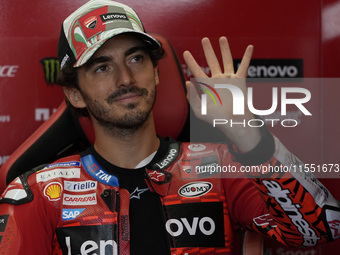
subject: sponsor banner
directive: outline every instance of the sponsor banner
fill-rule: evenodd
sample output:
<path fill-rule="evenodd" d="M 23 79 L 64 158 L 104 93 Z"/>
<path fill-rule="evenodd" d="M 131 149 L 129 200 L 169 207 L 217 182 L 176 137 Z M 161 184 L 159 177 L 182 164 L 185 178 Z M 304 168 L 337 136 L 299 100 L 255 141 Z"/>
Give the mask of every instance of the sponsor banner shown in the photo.
<path fill-rule="evenodd" d="M 78 192 L 83 192 L 92 190 L 96 190 L 97 188 L 97 182 L 95 181 L 82 181 L 78 182 L 70 181 L 64 181 L 64 187 L 65 191 Z"/>
<path fill-rule="evenodd" d="M 58 228 L 56 231 L 57 237 L 63 254 L 118 254 L 118 249 L 117 245 L 118 241 L 117 231 L 118 225 L 108 225 L 84 226 L 79 226 Z"/>
<path fill-rule="evenodd" d="M 41 182 L 45 182 L 56 178 L 80 178 L 80 169 L 78 168 L 69 168 L 65 169 L 57 169 L 45 171 L 44 169 L 42 172 L 37 173 L 36 178 L 37 183 Z"/>
<path fill-rule="evenodd" d="M 225 247 L 223 204 L 222 202 L 210 202 L 208 203 L 193 203 L 173 205 L 166 207 L 166 212 L 168 219 L 165 224 L 165 227 L 171 241 L 171 247 Z"/>
<path fill-rule="evenodd" d="M 247 77 L 250 78 L 303 78 L 303 59 L 252 59 L 248 69 Z M 240 66 L 241 60 L 235 60 L 234 64 L 237 68 Z"/>
<path fill-rule="evenodd" d="M 94 193 L 83 195 L 77 195 L 65 194 L 64 192 L 63 199 L 63 205 L 96 205 L 97 203 L 97 197 L 96 193 Z"/>
<path fill-rule="evenodd" d="M 0 65 L 0 78 L 11 78 L 15 77 L 17 72 L 18 72 L 19 68 L 19 66 L 17 65 Z"/>
<path fill-rule="evenodd" d="M 4 123 L 12 121 L 11 120 L 11 116 L 9 115 L 0 115 L 0 123 Z"/>
<path fill-rule="evenodd" d="M 59 69 L 60 64 L 58 59 L 56 58 L 45 58 L 40 61 L 40 62 L 43 68 L 45 80 L 48 85 L 52 85 L 55 84 L 60 71 L 60 67 Z"/>
<path fill-rule="evenodd" d="M 248 69 L 247 78 L 264 78 L 263 81 L 267 81 L 264 79 L 273 78 L 294 78 L 295 81 L 300 78 L 304 78 L 304 63 L 303 59 L 252 59 Z M 182 69 L 188 78 L 194 77 L 189 69 L 186 64 L 182 64 Z M 209 66 L 201 66 L 202 71 L 203 71 L 209 76 L 211 75 Z M 234 59 L 234 66 L 236 71 L 239 67 L 242 59 Z"/>

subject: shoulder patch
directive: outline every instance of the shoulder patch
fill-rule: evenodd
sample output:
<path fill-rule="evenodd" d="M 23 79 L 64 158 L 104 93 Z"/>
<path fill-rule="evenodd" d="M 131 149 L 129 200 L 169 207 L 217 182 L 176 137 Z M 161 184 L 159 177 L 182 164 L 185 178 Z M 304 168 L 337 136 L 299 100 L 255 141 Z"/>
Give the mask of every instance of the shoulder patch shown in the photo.
<path fill-rule="evenodd" d="M 33 193 L 32 193 L 27 181 L 27 177 L 33 172 L 28 172 L 28 173 L 16 178 L 15 180 L 10 183 L 3 193 L 0 198 L 0 203 L 7 203 L 15 205 L 18 205 L 23 204 L 29 202 L 33 200 Z"/>

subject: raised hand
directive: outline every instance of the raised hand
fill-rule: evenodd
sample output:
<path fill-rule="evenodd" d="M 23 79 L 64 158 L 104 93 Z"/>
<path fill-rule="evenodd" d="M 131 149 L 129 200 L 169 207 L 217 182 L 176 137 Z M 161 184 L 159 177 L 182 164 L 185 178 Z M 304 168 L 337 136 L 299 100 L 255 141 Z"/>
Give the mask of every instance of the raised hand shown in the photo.
<path fill-rule="evenodd" d="M 213 100 L 206 100 L 207 114 L 202 114 L 202 98 L 197 91 L 205 86 L 212 88 L 217 83 L 234 85 L 240 89 L 246 99 L 246 80 L 247 72 L 253 51 L 253 46 L 249 45 L 246 49 L 239 67 L 235 74 L 231 51 L 226 37 L 220 37 L 219 42 L 223 65 L 223 71 L 220 65 L 209 39 L 204 37 L 202 40 L 202 45 L 206 60 L 211 72 L 211 77 L 208 77 L 203 71 L 189 51 L 185 51 L 183 54 L 184 59 L 195 78 L 195 84 L 187 80 L 186 84 L 188 93 L 187 97 L 196 116 L 201 119 L 211 124 L 214 122 L 214 119 L 221 119 L 232 120 L 235 122 L 245 121 L 255 118 L 244 104 L 244 114 L 240 115 L 235 115 L 233 110 L 233 96 L 229 90 L 224 88 L 215 89 L 221 101 L 221 105 L 217 105 Z M 218 128 L 237 146 L 239 150 L 248 151 L 255 147 L 260 139 L 260 133 L 258 128 L 243 126 L 232 127 L 229 125 L 219 125 Z"/>

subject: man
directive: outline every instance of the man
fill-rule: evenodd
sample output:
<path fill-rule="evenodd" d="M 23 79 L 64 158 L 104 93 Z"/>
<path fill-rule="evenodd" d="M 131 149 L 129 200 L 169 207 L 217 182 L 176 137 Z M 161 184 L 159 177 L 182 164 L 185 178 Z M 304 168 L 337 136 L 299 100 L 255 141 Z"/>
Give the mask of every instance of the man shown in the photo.
<path fill-rule="evenodd" d="M 181 178 L 181 164 L 199 161 L 201 165 L 217 164 L 230 165 L 240 170 L 242 165 L 264 165 L 279 166 L 291 164 L 301 164 L 264 128 L 220 128 L 230 142 L 229 149 L 226 144 L 200 144 L 200 153 L 191 152 L 192 145 L 158 137 L 155 130 L 152 112 L 159 80 L 157 62 L 162 56 L 162 46 L 146 33 L 137 15 L 130 7 L 108 0 L 92 0 L 77 10 L 64 21 L 59 41 L 58 52 L 61 64 L 61 76 L 59 81 L 63 87 L 69 105 L 88 114 L 92 121 L 96 138 L 93 146 L 80 154 L 61 159 L 36 172 L 30 172 L 14 180 L 5 191 L 0 200 L 0 249 L 2 254 L 188 254 L 231 254 L 235 244 L 234 230 L 241 228 L 252 229 L 285 244 L 295 246 L 309 246 L 332 240 L 338 236 L 330 227 L 330 222 L 339 220 L 340 216 L 338 203 L 318 180 L 304 173 L 253 173 L 250 180 L 243 178 L 222 178 L 218 175 L 193 179 Z M 253 50 L 252 45 L 246 49 L 240 68 L 234 73 L 231 55 L 226 37 L 221 37 L 220 42 L 224 72 L 220 67 L 208 38 L 202 40 L 203 49 L 213 78 L 227 78 L 245 92 L 244 80 Z M 199 95 L 188 81 L 191 105 L 197 116 L 210 123 L 215 116 L 233 117 L 231 95 L 227 93 L 220 93 L 223 106 L 201 117 Z M 190 53 L 185 51 L 184 58 L 195 78 L 207 78 Z M 248 109 L 242 118 L 255 119 Z M 214 107 L 208 103 L 208 109 Z"/>

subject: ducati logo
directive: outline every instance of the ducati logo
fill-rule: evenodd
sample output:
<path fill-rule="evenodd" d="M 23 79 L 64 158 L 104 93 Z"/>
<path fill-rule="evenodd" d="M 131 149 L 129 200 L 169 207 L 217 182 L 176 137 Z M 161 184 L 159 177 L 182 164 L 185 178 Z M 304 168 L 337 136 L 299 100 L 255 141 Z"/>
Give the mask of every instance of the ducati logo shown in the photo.
<path fill-rule="evenodd" d="M 89 29 L 94 29 L 96 26 L 97 22 L 97 18 L 96 16 L 92 16 L 85 20 L 84 25 Z"/>

